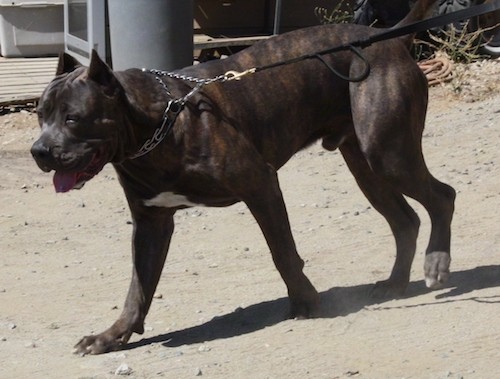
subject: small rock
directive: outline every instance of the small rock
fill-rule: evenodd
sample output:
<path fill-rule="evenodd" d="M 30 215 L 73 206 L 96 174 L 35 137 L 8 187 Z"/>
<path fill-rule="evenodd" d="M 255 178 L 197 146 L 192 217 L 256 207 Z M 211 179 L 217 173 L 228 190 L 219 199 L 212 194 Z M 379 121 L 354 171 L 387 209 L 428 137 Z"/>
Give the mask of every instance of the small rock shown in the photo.
<path fill-rule="evenodd" d="M 350 370 L 345 373 L 346 376 L 351 377 L 360 375 L 360 374 L 359 370 Z"/>
<path fill-rule="evenodd" d="M 198 348 L 198 352 L 207 352 L 211 350 L 212 349 L 208 346 L 206 345 L 202 345 Z"/>
<path fill-rule="evenodd" d="M 125 363 L 122 363 L 115 371 L 114 375 L 121 375 L 126 376 L 131 374 L 133 370 Z"/>
<path fill-rule="evenodd" d="M 7 328 L 11 330 L 18 328 L 16 327 L 18 326 L 14 323 L 9 323 L 8 325 L 7 323 Z"/>
<path fill-rule="evenodd" d="M 160 293 L 155 293 L 153 296 L 153 298 L 158 299 L 162 299 L 163 297 L 164 296 Z"/>
<path fill-rule="evenodd" d="M 126 354 L 123 352 L 116 352 L 112 353 L 109 353 L 109 357 L 116 360 L 124 360 L 126 358 Z"/>
<path fill-rule="evenodd" d="M 31 341 L 25 344 L 26 349 L 27 348 L 36 348 L 37 346 L 35 342 L 33 341 Z"/>
<path fill-rule="evenodd" d="M 202 370 L 199 368 L 198 367 L 195 371 L 195 376 L 202 376 L 203 374 Z"/>

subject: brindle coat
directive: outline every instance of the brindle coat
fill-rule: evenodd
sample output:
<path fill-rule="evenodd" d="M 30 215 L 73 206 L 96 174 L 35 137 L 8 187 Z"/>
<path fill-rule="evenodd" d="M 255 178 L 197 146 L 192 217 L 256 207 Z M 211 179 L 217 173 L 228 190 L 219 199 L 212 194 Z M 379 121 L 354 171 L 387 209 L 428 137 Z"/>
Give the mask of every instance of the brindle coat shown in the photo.
<path fill-rule="evenodd" d="M 397 251 L 395 263 L 389 278 L 374 285 L 375 296 L 399 296 L 407 289 L 420 220 L 403 195 L 417 199 L 429 213 L 432 225 L 425 263 L 426 283 L 434 288 L 449 277 L 450 227 L 454 206 L 455 190 L 432 177 L 425 164 L 421 146 L 427 103 L 427 81 L 409 53 L 410 37 L 376 43 L 362 52 L 372 67 L 369 76 L 362 82 L 350 83 L 337 77 L 319 60 L 311 59 L 247 76 L 238 81 L 210 84 L 190 98 L 166 138 L 148 154 L 130 159 L 161 125 L 163 112 L 171 97 L 152 74 L 135 69 L 114 73 L 94 53 L 88 70 L 66 55 L 61 58 L 57 76 L 42 95 L 39 108 L 41 135 L 31 148 L 38 165 L 45 171 L 55 170 L 54 181 L 57 190 L 62 192 L 81 187 L 109 162 L 115 167 L 129 203 L 133 221 L 133 276 L 122 314 L 110 328 L 100 334 L 84 337 L 76 346 L 76 352 L 97 354 L 116 349 L 128 341 L 132 333 L 143 333 L 143 324 L 163 268 L 174 227 L 173 216 L 177 209 L 198 204 L 208 206 L 226 206 L 243 200 L 260 226 L 269 246 L 274 262 L 288 289 L 292 316 L 309 317 L 318 313 L 319 295 L 303 271 L 303 262 L 297 253 L 276 172 L 295 153 L 319 139 L 327 150 L 339 149 L 363 192 L 371 203 L 387 220 L 394 235 Z M 240 71 L 322 50 L 376 33 L 372 28 L 355 25 L 329 25 L 294 31 L 257 44 L 226 59 L 185 68 L 179 73 L 209 79 L 233 69 Z M 343 75 L 356 76 L 363 70 L 363 63 L 349 51 L 326 55 L 325 60 Z M 435 0 L 420 0 L 401 24 L 406 24 L 425 17 Z M 192 89 L 192 83 L 172 78 L 163 78 L 173 97 L 182 97 Z"/>

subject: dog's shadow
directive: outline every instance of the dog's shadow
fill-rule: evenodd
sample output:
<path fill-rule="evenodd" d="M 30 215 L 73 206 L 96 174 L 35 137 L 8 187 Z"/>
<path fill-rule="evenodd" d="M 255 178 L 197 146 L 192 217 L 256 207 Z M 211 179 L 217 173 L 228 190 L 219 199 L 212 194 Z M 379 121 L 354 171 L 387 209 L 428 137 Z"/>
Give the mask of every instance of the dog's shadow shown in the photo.
<path fill-rule="evenodd" d="M 125 349 L 132 349 L 154 343 L 160 343 L 168 347 L 174 347 L 233 337 L 257 331 L 269 326 L 275 325 L 286 319 L 285 313 L 288 308 L 288 299 L 285 297 L 256 304 L 244 308 L 240 308 L 228 314 L 214 318 L 202 324 L 181 330 L 143 339 L 126 345 Z M 355 313 L 367 306 L 384 302 L 384 300 L 370 298 L 369 294 L 373 284 L 364 284 L 355 286 L 343 287 L 335 287 L 321 293 L 321 309 L 319 318 L 331 318 Z M 436 299 L 450 298 L 468 293 L 478 289 L 500 287 L 500 265 L 489 265 L 452 273 L 448 286 L 449 291 L 437 295 Z M 418 296 L 428 292 L 423 281 L 410 282 L 405 298 Z"/>

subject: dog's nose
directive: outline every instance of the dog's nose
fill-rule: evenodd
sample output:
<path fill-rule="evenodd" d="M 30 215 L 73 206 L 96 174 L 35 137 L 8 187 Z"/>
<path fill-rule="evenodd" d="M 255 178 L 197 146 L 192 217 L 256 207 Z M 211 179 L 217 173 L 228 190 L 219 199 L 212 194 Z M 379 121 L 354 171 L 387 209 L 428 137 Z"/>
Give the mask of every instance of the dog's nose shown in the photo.
<path fill-rule="evenodd" d="M 30 151 L 33 157 L 39 166 L 43 171 L 49 172 L 51 170 L 48 166 L 49 161 L 52 159 L 50 148 L 41 140 L 39 138 L 32 146 Z"/>
<path fill-rule="evenodd" d="M 32 145 L 31 149 L 31 153 L 33 157 L 37 160 L 42 161 L 46 160 L 50 154 L 50 150 L 49 147 L 40 140 L 38 140 Z"/>

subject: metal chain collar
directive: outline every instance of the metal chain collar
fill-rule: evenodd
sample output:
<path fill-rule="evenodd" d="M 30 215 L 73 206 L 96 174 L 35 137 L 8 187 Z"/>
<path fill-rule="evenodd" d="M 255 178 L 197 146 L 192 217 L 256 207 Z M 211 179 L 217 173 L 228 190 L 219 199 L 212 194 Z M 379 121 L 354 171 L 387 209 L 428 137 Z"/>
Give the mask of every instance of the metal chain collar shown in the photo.
<path fill-rule="evenodd" d="M 168 87 L 161 77 L 165 76 L 176 79 L 192 82 L 197 84 L 187 94 L 180 98 L 169 100 L 166 108 L 163 114 L 162 124 L 155 131 L 152 137 L 148 139 L 136 153 L 129 158 L 134 159 L 147 154 L 155 148 L 158 144 L 162 142 L 173 126 L 179 113 L 183 110 L 184 106 L 189 99 L 191 97 L 203 87 L 214 82 L 224 82 L 234 80 L 240 80 L 242 76 L 249 74 L 254 73 L 256 69 L 250 69 L 243 72 L 229 71 L 222 75 L 206 79 L 183 75 L 170 72 L 153 69 L 142 69 L 143 72 L 148 72 L 155 75 L 155 79 L 160 83 L 169 97 L 173 97 Z"/>
<path fill-rule="evenodd" d="M 154 74 L 157 81 L 159 81 L 170 96 L 171 94 L 165 83 L 161 78 L 162 76 L 166 76 L 170 78 L 196 83 L 196 85 L 190 92 L 180 99 L 175 101 L 184 106 L 188 99 L 201 89 L 202 87 L 215 82 L 224 82 L 234 80 L 240 80 L 243 76 L 257 72 L 255 67 L 242 72 L 234 71 L 229 71 L 224 74 L 209 78 L 200 78 L 176 73 L 154 69 L 143 69 L 143 72 L 148 72 Z"/>
<path fill-rule="evenodd" d="M 174 100 L 170 100 L 164 112 L 163 116 L 163 120 L 161 126 L 155 130 L 152 137 L 148 139 L 136 153 L 129 158 L 131 159 L 135 159 L 148 153 L 154 149 L 165 137 L 171 129 L 178 115 L 182 111 L 182 107 Z"/>

